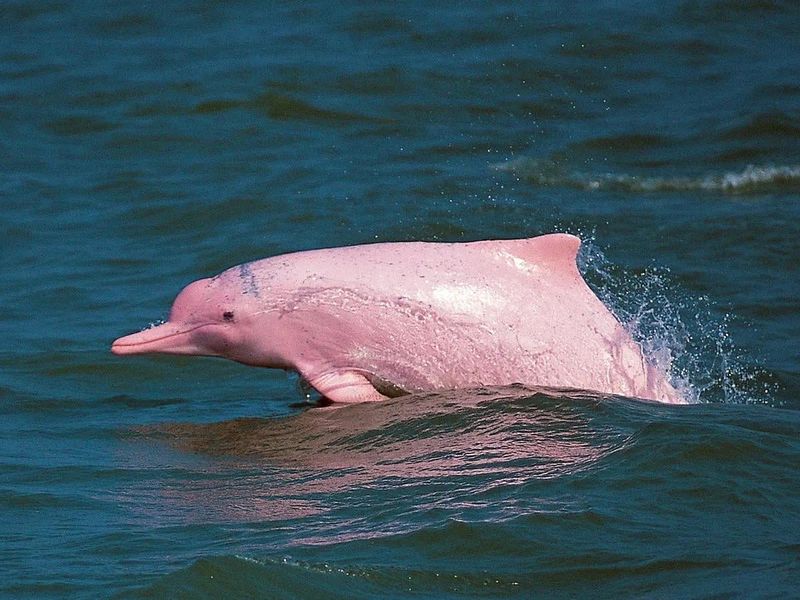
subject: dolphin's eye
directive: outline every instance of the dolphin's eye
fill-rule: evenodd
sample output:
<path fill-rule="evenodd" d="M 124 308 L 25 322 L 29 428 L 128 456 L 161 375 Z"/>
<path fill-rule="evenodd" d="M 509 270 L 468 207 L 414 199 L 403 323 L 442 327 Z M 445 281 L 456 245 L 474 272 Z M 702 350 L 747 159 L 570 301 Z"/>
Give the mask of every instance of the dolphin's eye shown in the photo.
<path fill-rule="evenodd" d="M 224 321 L 228 322 L 232 322 L 234 319 L 234 313 L 230 311 L 227 311 L 223 313 L 223 317 Z"/>

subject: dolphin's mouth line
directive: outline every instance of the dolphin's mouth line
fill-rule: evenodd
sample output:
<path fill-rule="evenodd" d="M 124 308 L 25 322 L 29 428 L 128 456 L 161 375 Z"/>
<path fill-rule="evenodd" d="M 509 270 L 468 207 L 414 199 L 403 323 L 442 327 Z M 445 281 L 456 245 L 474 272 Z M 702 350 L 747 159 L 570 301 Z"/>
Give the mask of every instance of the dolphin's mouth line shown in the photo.
<path fill-rule="evenodd" d="M 115 348 L 132 348 L 141 346 L 145 346 L 188 334 L 199 329 L 214 324 L 212 323 L 205 323 L 186 329 L 168 333 L 160 337 L 139 341 L 128 342 L 124 341 L 125 337 L 115 341 L 112 345 L 112 350 Z M 144 333 L 162 326 L 163 325 L 158 325 L 150 329 L 146 329 L 130 335 L 132 336 Z"/>
<path fill-rule="evenodd" d="M 165 340 L 171 338 L 178 336 L 187 334 L 200 328 L 209 325 L 207 324 L 203 324 L 188 329 L 175 332 L 167 334 L 161 337 L 155 338 L 145 341 L 141 342 L 123 343 L 115 342 L 114 346 L 115 345 L 124 346 L 133 346 L 142 345 Z"/>

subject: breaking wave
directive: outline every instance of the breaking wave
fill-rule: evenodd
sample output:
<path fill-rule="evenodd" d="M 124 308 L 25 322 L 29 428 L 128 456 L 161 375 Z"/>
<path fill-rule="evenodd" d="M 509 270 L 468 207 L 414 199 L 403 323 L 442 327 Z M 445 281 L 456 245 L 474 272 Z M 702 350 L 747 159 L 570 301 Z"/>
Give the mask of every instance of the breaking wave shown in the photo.
<path fill-rule="evenodd" d="M 800 190 L 800 165 L 774 166 L 763 166 L 749 165 L 742 170 L 736 172 L 712 173 L 696 176 L 653 176 L 606 173 L 594 173 L 571 170 L 550 160 L 541 160 L 524 157 L 490 165 L 497 170 L 514 174 L 520 180 L 537 185 L 550 187 L 563 186 L 589 190 L 607 190 L 633 192 L 666 192 L 689 191 L 718 192 L 733 194 L 761 193 L 777 189 L 784 190 Z"/>

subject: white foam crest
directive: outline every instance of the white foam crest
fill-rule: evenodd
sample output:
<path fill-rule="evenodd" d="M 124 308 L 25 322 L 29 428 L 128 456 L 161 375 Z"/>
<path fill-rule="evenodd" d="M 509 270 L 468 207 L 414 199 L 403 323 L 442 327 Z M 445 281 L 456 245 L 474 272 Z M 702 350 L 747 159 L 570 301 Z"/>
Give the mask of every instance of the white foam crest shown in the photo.
<path fill-rule="evenodd" d="M 741 171 L 718 174 L 708 174 L 696 177 L 668 176 L 646 176 L 606 173 L 595 174 L 578 171 L 570 171 L 553 162 L 533 159 L 524 157 L 492 165 L 497 170 L 513 173 L 520 179 L 544 186 L 561 186 L 576 187 L 588 190 L 616 190 L 640 192 L 700 191 L 732 193 L 752 193 L 764 191 L 777 187 L 793 187 L 800 188 L 800 165 L 772 166 L 749 165 Z"/>
<path fill-rule="evenodd" d="M 783 183 L 787 184 L 796 183 L 800 183 L 800 166 L 761 167 L 750 165 L 744 169 L 741 173 L 729 173 L 725 174 L 719 178 L 712 178 L 705 183 L 714 189 L 719 188 L 724 190 L 731 189 L 736 189 L 764 183 Z"/>

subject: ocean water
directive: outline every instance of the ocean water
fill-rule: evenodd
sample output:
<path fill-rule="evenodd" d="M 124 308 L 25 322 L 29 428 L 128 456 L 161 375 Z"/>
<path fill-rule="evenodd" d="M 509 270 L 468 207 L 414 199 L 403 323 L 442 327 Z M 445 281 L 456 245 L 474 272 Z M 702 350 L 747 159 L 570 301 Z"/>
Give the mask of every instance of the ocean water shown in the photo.
<path fill-rule="evenodd" d="M 176 597 L 329 598 L 600 597 L 784 598 L 800 596 L 800 82 L 800 4 L 775 0 L 548 3 L 389 3 L 5 0 L 0 9 L 0 594 L 7 597 Z M 580 265 L 586 278 L 652 357 L 670 361 L 673 379 L 693 391 L 694 405 L 667 406 L 568 390 L 511 387 L 428 394 L 332 410 L 317 407 L 297 380 L 277 372 L 202 358 L 113 357 L 110 341 L 165 317 L 173 297 L 185 284 L 244 261 L 297 250 L 379 241 L 460 241 L 531 236 L 567 231 L 585 239 Z"/>

